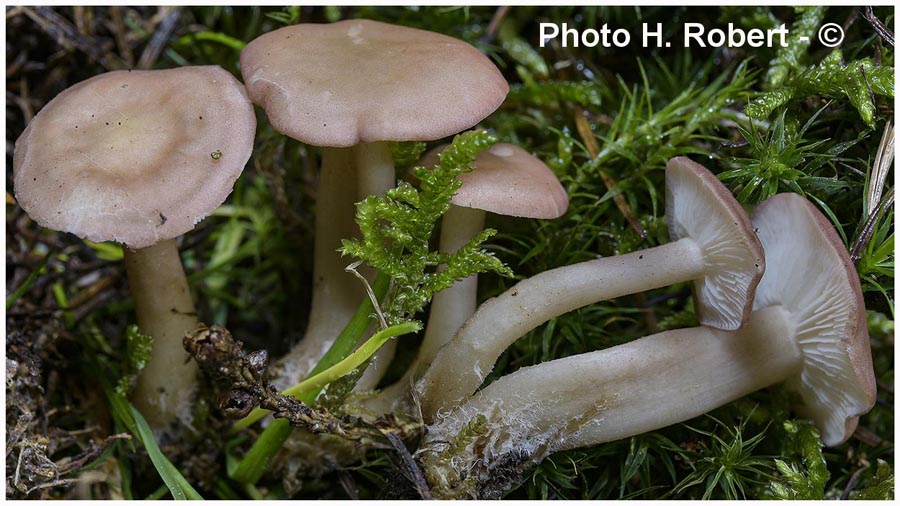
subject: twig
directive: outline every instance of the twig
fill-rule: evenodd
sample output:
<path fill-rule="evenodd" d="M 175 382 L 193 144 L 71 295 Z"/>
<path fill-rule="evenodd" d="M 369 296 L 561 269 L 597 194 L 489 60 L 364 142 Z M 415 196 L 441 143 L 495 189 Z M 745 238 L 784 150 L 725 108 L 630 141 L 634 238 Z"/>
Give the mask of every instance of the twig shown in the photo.
<path fill-rule="evenodd" d="M 6 73 L 7 82 L 8 81 L 15 77 L 18 72 L 22 69 L 27 62 L 28 55 L 23 52 L 19 52 L 11 62 L 7 62 Z"/>
<path fill-rule="evenodd" d="M 863 472 L 869 468 L 869 466 L 864 466 L 866 467 L 862 467 L 853 473 L 847 483 L 840 497 L 840 500 L 845 500 L 849 499 L 850 494 L 852 490 L 858 482 Z"/>
<path fill-rule="evenodd" d="M 343 489 L 350 499 L 358 501 L 360 499 L 355 482 L 351 474 L 344 469 L 338 467 L 337 472 L 338 479 Z"/>
<path fill-rule="evenodd" d="M 842 29 L 845 34 L 850 28 L 857 20 L 860 16 L 860 13 L 858 9 L 853 9 L 850 13 L 847 18 L 842 25 Z"/>
<path fill-rule="evenodd" d="M 20 452 L 18 456 L 17 461 L 16 469 L 14 475 L 14 479 L 13 484 L 18 490 L 21 476 L 21 470 L 23 458 L 24 458 L 25 448 L 20 446 Z"/>
<path fill-rule="evenodd" d="M 878 35 L 892 46 L 894 46 L 894 33 L 887 27 L 876 17 L 872 6 L 867 6 L 863 9 L 862 14 L 863 18 L 869 22 Z"/>
<path fill-rule="evenodd" d="M 114 286 L 116 281 L 121 276 L 113 275 L 108 275 L 100 278 L 95 282 L 80 291 L 69 300 L 68 309 L 72 310 L 90 302 L 101 293 Z"/>
<path fill-rule="evenodd" d="M 67 457 L 57 462 L 59 469 L 59 477 L 81 469 L 89 462 L 97 458 L 116 440 L 131 440 L 132 436 L 127 433 L 120 433 L 111 435 L 102 440 L 98 445 L 91 441 L 89 442 L 89 446 L 79 454 L 71 457 Z"/>
<path fill-rule="evenodd" d="M 160 7 L 160 10 L 165 12 L 159 25 L 148 44 L 145 48 L 140 57 L 137 64 L 137 68 L 142 69 L 149 69 L 155 64 L 165 45 L 171 35 L 180 16 L 180 7 Z"/>
<path fill-rule="evenodd" d="M 865 444 L 872 447 L 877 447 L 884 443 L 884 439 L 878 435 L 871 431 L 860 426 L 859 425 L 851 436 L 861 441 Z"/>
<path fill-rule="evenodd" d="M 84 53 L 91 59 L 99 63 L 108 70 L 112 70 L 126 68 L 126 63 L 113 53 L 103 51 L 99 44 L 95 40 L 82 36 L 74 25 L 50 7 L 41 7 L 31 8 L 25 7 L 23 12 L 61 46 L 68 49 L 75 49 Z"/>
<path fill-rule="evenodd" d="M 19 85 L 19 95 L 13 95 L 12 98 L 14 102 L 18 105 L 22 113 L 25 124 L 29 124 L 34 115 L 34 110 L 30 102 L 29 95 L 28 83 L 25 77 L 21 77 Z M 7 93 L 8 97 L 12 93 Z"/>
<path fill-rule="evenodd" d="M 134 66 L 134 56 L 125 34 L 125 29 L 120 6 L 111 6 L 110 11 L 115 32 L 115 36 L 116 44 L 122 57 L 130 68 Z"/>
<path fill-rule="evenodd" d="M 383 433 L 400 457 L 403 465 L 402 468 L 408 480 L 412 483 L 422 499 L 428 500 L 432 499 L 427 483 L 421 470 L 404 444 L 397 435 L 392 433 L 383 431 Z"/>
<path fill-rule="evenodd" d="M 575 121 L 576 127 L 592 159 L 596 159 L 600 153 L 600 149 L 595 137 L 584 115 L 584 111 L 581 107 L 576 107 L 575 114 Z M 620 192 L 613 196 L 614 203 L 631 227 L 638 233 L 641 238 L 646 238 L 647 234 L 635 217 L 630 208 L 625 201 Z M 598 166 L 598 173 L 608 191 L 613 191 L 617 183 L 614 179 L 607 175 Z"/>
<path fill-rule="evenodd" d="M 37 490 L 59 486 L 65 486 L 78 481 L 78 478 L 66 478 L 68 479 L 56 480 L 41 484 L 26 490 L 24 493 L 26 496 Z"/>
<path fill-rule="evenodd" d="M 92 36 L 92 28 L 93 22 L 92 7 L 86 6 L 74 6 L 73 8 L 75 25 L 78 31 L 83 35 L 88 36 Z"/>
<path fill-rule="evenodd" d="M 893 187 L 889 190 L 887 196 L 882 199 L 885 183 L 894 161 L 894 129 L 892 123 L 888 119 L 873 163 L 866 193 L 866 214 L 864 223 L 850 249 L 851 260 L 855 265 L 860 259 L 863 251 L 871 239 L 877 222 L 888 208 L 893 204 Z"/>
<path fill-rule="evenodd" d="M 14 7 L 9 7 L 6 13 L 6 19 L 8 20 L 15 17 L 19 15 L 23 12 L 24 8 L 24 7 L 18 6 Z"/>
<path fill-rule="evenodd" d="M 479 42 L 483 44 L 490 44 L 494 39 L 499 28 L 509 12 L 511 7 L 509 5 L 498 7 L 493 16 L 484 35 L 480 38 Z"/>

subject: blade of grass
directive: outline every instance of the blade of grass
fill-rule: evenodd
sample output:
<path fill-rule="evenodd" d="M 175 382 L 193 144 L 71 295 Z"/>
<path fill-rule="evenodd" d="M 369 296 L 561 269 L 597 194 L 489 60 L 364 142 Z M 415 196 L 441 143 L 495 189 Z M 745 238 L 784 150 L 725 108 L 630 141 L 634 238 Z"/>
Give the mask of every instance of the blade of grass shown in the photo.
<path fill-rule="evenodd" d="M 223 33 L 204 31 L 206 32 L 201 32 L 184 35 L 176 42 L 176 45 L 183 46 L 195 43 L 195 41 L 208 41 L 218 43 L 237 51 L 243 50 L 247 43 Z"/>
<path fill-rule="evenodd" d="M 268 498 L 264 495 L 263 495 L 257 487 L 251 484 L 245 484 L 244 489 L 248 496 L 253 500 L 265 500 Z"/>
<path fill-rule="evenodd" d="M 239 500 L 241 499 L 237 492 L 232 489 L 226 480 L 222 479 L 217 479 L 213 485 L 213 492 L 219 499 L 226 500 Z"/>
<path fill-rule="evenodd" d="M 169 490 L 166 485 L 162 485 L 157 489 L 145 498 L 144 500 L 151 501 L 159 500 L 163 498 Z"/>
<path fill-rule="evenodd" d="M 281 448 L 293 429 L 287 420 L 279 419 L 269 424 L 231 474 L 232 478 L 238 482 L 254 484 L 261 478 L 274 456 Z M 344 329 L 319 362 L 306 378 L 314 376 L 338 363 L 349 355 L 369 325 L 369 316 L 375 309 L 370 299 L 366 298 Z M 380 273 L 371 285 L 377 300 L 383 299 L 391 282 L 387 275 Z M 320 390 L 313 390 L 297 398 L 307 404 L 313 404 Z"/>
<path fill-rule="evenodd" d="M 282 394 L 287 395 L 300 399 L 312 393 L 317 393 L 327 385 L 349 373 L 361 365 L 367 360 L 384 344 L 391 338 L 420 330 L 422 325 L 417 322 L 410 322 L 402 324 L 395 325 L 378 332 L 370 338 L 354 352 L 340 362 L 316 375 L 310 377 L 298 384 L 283 391 Z M 248 416 L 234 424 L 233 429 L 240 430 L 248 427 L 265 416 L 270 411 L 256 407 Z"/>
<path fill-rule="evenodd" d="M 125 451 L 123 447 L 118 448 L 118 454 L 119 458 L 117 459 L 120 475 L 120 488 L 122 492 L 122 495 L 125 500 L 133 500 L 134 496 L 132 490 L 132 477 L 131 464 L 127 457 L 125 457 Z"/>
<path fill-rule="evenodd" d="M 139 437 L 157 471 L 176 500 L 203 500 L 202 496 L 196 491 L 161 451 L 157 445 L 151 429 L 141 414 L 134 406 L 129 404 L 133 417 L 136 430 L 135 436 Z"/>
<path fill-rule="evenodd" d="M 146 449 L 151 461 L 175 500 L 203 500 L 202 496 L 196 491 L 178 470 L 161 451 L 149 426 L 146 421 L 137 409 L 121 396 L 117 394 L 107 382 L 103 380 L 103 386 L 111 407 L 113 417 L 120 423 L 125 426 L 135 439 Z"/>
<path fill-rule="evenodd" d="M 19 299 L 27 292 L 36 280 L 38 276 L 46 270 L 46 266 L 49 260 L 56 252 L 50 252 L 42 259 L 38 266 L 35 267 L 19 287 L 16 288 L 6 299 L 6 308 L 7 310 Z"/>

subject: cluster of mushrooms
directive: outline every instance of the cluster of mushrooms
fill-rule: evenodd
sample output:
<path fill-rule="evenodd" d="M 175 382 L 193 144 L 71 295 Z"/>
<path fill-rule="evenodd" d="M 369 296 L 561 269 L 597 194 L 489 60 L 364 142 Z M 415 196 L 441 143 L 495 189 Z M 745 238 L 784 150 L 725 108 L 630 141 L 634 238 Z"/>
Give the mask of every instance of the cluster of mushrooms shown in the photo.
<path fill-rule="evenodd" d="M 813 205 L 795 194 L 776 195 L 748 216 L 712 173 L 686 158 L 674 158 L 666 169 L 667 220 L 673 242 L 654 248 L 554 269 L 529 278 L 476 308 L 477 279 L 466 279 L 434 297 L 423 343 L 405 377 L 393 385 L 374 392 L 394 351 L 385 345 L 357 385 L 354 409 L 363 417 L 395 413 L 422 417 L 428 428 L 417 456 L 437 497 L 477 495 L 477 482 L 511 454 L 536 462 L 550 453 L 619 439 L 687 420 L 763 387 L 783 382 L 803 400 L 796 410 L 816 422 L 826 445 L 844 442 L 874 402 L 874 379 L 859 280 L 837 233 Z M 342 240 L 357 235 L 354 202 L 396 186 L 390 141 L 436 141 L 473 127 L 501 105 L 509 86 L 493 63 L 474 47 L 445 35 L 365 20 L 350 20 L 329 24 L 299 24 L 264 34 L 247 45 L 240 57 L 244 85 L 219 66 L 186 67 L 167 70 L 108 72 L 70 87 L 42 108 L 16 142 L 13 169 L 17 203 L 39 224 L 93 241 L 121 242 L 139 328 L 154 338 L 151 359 L 139 378 L 133 401 L 160 433 L 189 416 L 198 369 L 182 349 L 182 336 L 197 329 L 198 321 L 175 241 L 224 202 L 252 153 L 256 128 L 255 102 L 278 132 L 323 150 L 316 212 L 312 304 L 306 336 L 274 366 L 273 384 L 284 389 L 301 381 L 322 357 L 366 295 L 338 252 Z M 697 312 L 703 327 L 662 332 L 620 346 L 522 368 L 478 390 L 501 354 L 515 340 L 550 319 L 591 303 L 693 280 Z M 483 229 L 486 211 L 512 216 L 549 219 L 561 216 L 568 206 L 567 194 L 548 167 L 518 146 L 500 143 L 478 156 L 442 221 L 440 250 L 454 251 Z M 442 146 L 427 153 L 417 165 L 434 166 Z"/>

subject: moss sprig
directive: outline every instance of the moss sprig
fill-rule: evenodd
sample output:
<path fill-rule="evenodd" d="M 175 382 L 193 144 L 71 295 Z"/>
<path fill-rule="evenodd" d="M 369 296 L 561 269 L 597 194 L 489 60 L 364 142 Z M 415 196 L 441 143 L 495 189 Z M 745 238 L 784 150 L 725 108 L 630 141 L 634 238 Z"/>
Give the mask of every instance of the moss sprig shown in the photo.
<path fill-rule="evenodd" d="M 775 459 L 775 465 L 780 475 L 780 479 L 771 481 L 770 486 L 775 497 L 782 500 L 821 500 L 825 498 L 825 488 L 830 475 L 826 465 L 818 432 L 812 423 L 800 420 L 792 420 L 784 423 L 784 428 L 787 435 L 784 441 L 785 455 L 798 455 L 801 463 L 795 462 L 789 463 L 780 459 Z"/>
<path fill-rule="evenodd" d="M 746 106 L 745 113 L 753 119 L 763 120 L 769 117 L 774 110 L 794 100 L 801 100 L 811 96 L 821 95 L 850 102 L 858 111 L 865 124 L 870 128 L 875 127 L 875 110 L 874 95 L 894 98 L 894 69 L 888 66 L 878 66 L 871 58 L 864 58 L 843 64 L 843 53 L 839 50 L 834 50 L 817 65 L 811 67 L 785 82 L 784 86 L 761 94 Z"/>
<path fill-rule="evenodd" d="M 767 71 L 765 84 L 768 89 L 778 88 L 788 77 L 792 72 L 803 70 L 802 60 L 805 56 L 809 47 L 809 41 L 813 40 L 824 18 L 827 7 L 821 6 L 798 6 L 793 9 L 798 18 L 791 28 L 789 40 L 786 47 L 779 48 L 775 58 L 770 63 L 769 70 Z"/>
<path fill-rule="evenodd" d="M 894 475 L 890 465 L 884 460 L 878 459 L 876 466 L 875 476 L 871 480 L 869 486 L 857 492 L 851 492 L 849 498 L 855 500 L 873 500 L 888 501 L 894 499 Z"/>
<path fill-rule="evenodd" d="M 584 106 L 599 106 L 602 101 L 602 92 L 600 87 L 592 81 L 575 81 L 571 82 L 563 81 L 534 81 L 529 79 L 525 83 L 511 86 L 507 101 L 511 103 L 519 103 L 542 106 L 566 102 L 570 102 Z"/>
<path fill-rule="evenodd" d="M 453 254 L 429 250 L 429 241 L 441 216 L 450 208 L 452 198 L 462 183 L 456 178 L 459 174 L 473 170 L 471 164 L 478 154 L 496 142 L 496 137 L 486 132 L 467 132 L 456 137 L 454 141 L 440 156 L 440 164 L 432 168 L 417 167 L 411 172 L 420 182 L 420 190 L 403 180 L 383 196 L 371 196 L 357 204 L 357 220 L 363 239 L 344 240 L 342 254 L 353 256 L 392 278 L 393 286 L 388 302 L 382 309 L 388 324 L 395 325 L 413 317 L 427 305 L 433 294 L 447 288 L 457 281 L 478 273 L 490 271 L 509 276 L 512 272 L 492 254 L 481 248 L 482 244 L 496 233 L 491 229 L 486 229 Z M 438 271 L 437 266 L 445 263 L 446 269 Z"/>
<path fill-rule="evenodd" d="M 131 325 L 126 328 L 126 350 L 127 364 L 125 373 L 117 382 L 115 390 L 118 395 L 127 398 L 133 388 L 137 377 L 141 370 L 145 367 L 149 360 L 153 342 L 152 336 L 141 333 L 136 325 Z"/>

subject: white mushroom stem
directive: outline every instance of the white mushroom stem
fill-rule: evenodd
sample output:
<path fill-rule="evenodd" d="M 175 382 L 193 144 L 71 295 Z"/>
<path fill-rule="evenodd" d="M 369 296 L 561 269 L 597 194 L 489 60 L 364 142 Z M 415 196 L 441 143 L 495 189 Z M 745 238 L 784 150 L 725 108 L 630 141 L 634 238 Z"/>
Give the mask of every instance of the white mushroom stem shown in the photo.
<path fill-rule="evenodd" d="M 702 250 L 693 240 L 687 238 L 660 246 L 631 253 L 584 262 L 547 271 L 522 281 L 502 294 L 485 302 L 448 343 L 442 347 L 416 387 L 425 419 L 430 421 L 436 412 L 453 406 L 475 391 L 492 369 L 497 359 L 510 344 L 539 325 L 555 317 L 583 306 L 625 295 L 701 278 L 705 268 Z"/>
<path fill-rule="evenodd" d="M 604 350 L 568 357 L 521 369 L 496 381 L 450 412 L 439 415 L 428 436 L 429 441 L 450 441 L 468 424 L 479 416 L 486 417 L 488 432 L 474 442 L 464 458 L 455 459 L 455 468 L 446 468 L 451 457 L 439 453 L 428 461 L 439 468 L 428 473 L 449 486 L 456 470 L 467 469 L 478 460 L 488 468 L 504 456 L 523 452 L 537 460 L 548 453 L 599 444 L 654 430 L 693 418 L 764 387 L 782 382 L 798 373 L 803 368 L 803 356 L 795 340 L 795 325 L 790 314 L 779 305 L 754 312 L 747 326 L 737 331 L 724 331 L 703 327 L 667 331 Z"/>
<path fill-rule="evenodd" d="M 449 341 L 470 316 L 475 312 L 477 305 L 477 294 L 478 276 L 474 275 L 457 282 L 450 287 L 435 294 L 432 301 L 426 332 L 416 362 L 425 365 L 431 363 L 440 348 Z M 439 249 L 444 252 L 456 252 L 484 229 L 486 212 L 482 210 L 452 205 L 443 217 Z"/>
<path fill-rule="evenodd" d="M 134 395 L 135 404 L 153 428 L 159 430 L 169 426 L 177 416 L 187 420 L 191 416 L 190 401 L 195 387 L 198 368 L 196 362 L 191 360 L 182 343 L 184 335 L 196 329 L 198 322 L 190 291 L 175 240 L 164 240 L 153 246 L 136 250 L 124 248 L 124 260 L 130 287 L 134 300 L 138 326 L 141 332 L 154 338 L 150 359 L 139 377 Z"/>
<path fill-rule="evenodd" d="M 389 189 L 396 185 L 396 178 L 393 159 L 389 142 L 382 142 L 360 143 L 354 147 L 358 178 L 357 194 L 359 201 L 369 196 L 382 195 Z M 372 361 L 358 381 L 354 391 L 359 392 L 372 391 L 377 385 L 386 372 L 396 352 L 397 340 L 391 340 L 380 348 L 373 357 Z M 367 278 L 371 281 L 373 277 L 373 273 L 368 273 Z M 368 333 L 360 342 L 364 342 L 368 337 Z"/>
<path fill-rule="evenodd" d="M 353 148 L 324 148 L 316 211 L 315 226 L 312 299 L 308 323 L 303 339 L 286 355 L 279 360 L 279 366 L 283 371 L 273 383 L 280 391 L 301 382 L 326 352 L 336 337 L 347 324 L 365 296 L 365 292 L 356 278 L 344 270 L 348 262 L 338 251 L 342 240 L 358 235 L 355 219 L 354 205 L 357 195 L 353 190 L 356 173 L 354 166 Z"/>
<path fill-rule="evenodd" d="M 359 143 L 354 148 L 358 179 L 357 194 L 359 200 L 374 195 L 382 195 L 389 189 L 396 185 L 396 178 L 393 159 L 389 142 L 379 141 L 381 142 Z"/>
<path fill-rule="evenodd" d="M 325 353 L 349 321 L 365 296 L 365 291 L 357 278 L 344 270 L 350 262 L 338 252 L 343 240 L 359 235 L 355 219 L 355 202 L 371 195 L 381 195 L 395 184 L 393 160 L 388 142 L 362 143 L 351 148 L 323 148 L 322 172 L 319 185 L 316 214 L 313 277 L 314 283 L 309 321 L 304 337 L 290 352 L 278 361 L 282 372 L 273 383 L 278 389 L 285 389 L 302 381 Z M 391 341 L 376 354 L 375 359 L 359 382 L 361 388 L 373 389 L 384 373 L 393 356 L 395 344 Z M 372 273 L 365 269 L 359 269 L 367 278 L 372 279 Z"/>
<path fill-rule="evenodd" d="M 395 383 L 386 388 L 375 398 L 371 400 L 369 405 L 374 409 L 385 412 L 391 411 L 393 403 L 404 396 L 409 390 L 410 384 L 434 358 L 440 348 L 448 342 L 477 308 L 477 298 L 478 276 L 474 275 L 459 281 L 433 296 L 426 331 L 416 358 L 403 377 Z M 482 210 L 452 205 L 442 218 L 439 250 L 443 252 L 456 252 L 484 229 L 486 212 Z"/>

